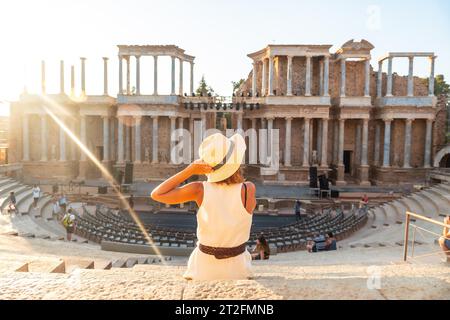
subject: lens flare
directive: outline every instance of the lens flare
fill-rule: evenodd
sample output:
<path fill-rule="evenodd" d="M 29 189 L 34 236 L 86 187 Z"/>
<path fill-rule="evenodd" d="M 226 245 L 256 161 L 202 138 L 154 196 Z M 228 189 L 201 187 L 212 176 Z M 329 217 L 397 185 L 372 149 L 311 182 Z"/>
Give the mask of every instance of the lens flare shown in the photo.
<path fill-rule="evenodd" d="M 66 109 L 50 99 L 43 95 L 42 98 L 50 107 L 44 104 L 42 107 L 46 112 L 67 135 L 80 149 L 99 169 L 118 196 L 121 203 L 130 214 L 132 218 L 139 228 L 147 241 L 157 254 L 163 264 L 166 264 L 160 251 L 155 245 L 137 214 L 129 205 L 129 204 L 125 197 L 116 186 L 117 184 L 114 178 L 110 173 L 95 156 L 61 120 L 52 109 L 58 110 L 58 113 L 67 113 Z"/>

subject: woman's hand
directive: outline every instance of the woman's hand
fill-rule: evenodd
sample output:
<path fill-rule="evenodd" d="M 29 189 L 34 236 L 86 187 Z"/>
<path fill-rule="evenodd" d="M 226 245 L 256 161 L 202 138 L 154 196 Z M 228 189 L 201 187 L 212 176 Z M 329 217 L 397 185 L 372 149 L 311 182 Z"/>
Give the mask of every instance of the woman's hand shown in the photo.
<path fill-rule="evenodd" d="M 188 166 L 186 170 L 188 170 L 190 174 L 195 175 L 203 175 L 208 174 L 214 171 L 212 167 L 200 159 L 195 161 Z"/>

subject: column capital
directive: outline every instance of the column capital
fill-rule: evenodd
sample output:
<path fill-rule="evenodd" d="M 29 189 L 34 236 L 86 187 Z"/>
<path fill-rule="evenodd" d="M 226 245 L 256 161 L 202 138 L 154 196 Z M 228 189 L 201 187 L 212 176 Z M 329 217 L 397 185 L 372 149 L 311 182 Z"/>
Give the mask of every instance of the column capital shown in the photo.
<path fill-rule="evenodd" d="M 87 60 L 87 58 L 85 57 L 80 57 L 80 60 L 83 62 Z"/>
<path fill-rule="evenodd" d="M 108 61 L 110 59 L 107 57 L 103 57 L 101 58 L 105 61 Z"/>
<path fill-rule="evenodd" d="M 404 120 L 408 123 L 411 123 L 416 119 L 412 118 L 408 118 Z"/>
<path fill-rule="evenodd" d="M 382 119 L 385 123 L 390 123 L 394 120 L 391 118 L 386 118 Z"/>
<path fill-rule="evenodd" d="M 134 115 L 133 118 L 138 121 L 141 121 L 142 117 L 142 115 Z"/>
<path fill-rule="evenodd" d="M 289 116 L 285 117 L 285 120 L 288 121 L 292 121 L 293 119 L 293 117 L 292 116 Z"/>
<path fill-rule="evenodd" d="M 157 115 L 151 115 L 151 118 L 154 119 L 154 120 L 159 118 L 159 116 Z"/>
<path fill-rule="evenodd" d="M 175 116 L 169 116 L 169 119 L 171 120 L 175 120 L 179 117 Z"/>
<path fill-rule="evenodd" d="M 413 61 L 414 60 L 414 56 L 408 56 L 409 61 Z"/>

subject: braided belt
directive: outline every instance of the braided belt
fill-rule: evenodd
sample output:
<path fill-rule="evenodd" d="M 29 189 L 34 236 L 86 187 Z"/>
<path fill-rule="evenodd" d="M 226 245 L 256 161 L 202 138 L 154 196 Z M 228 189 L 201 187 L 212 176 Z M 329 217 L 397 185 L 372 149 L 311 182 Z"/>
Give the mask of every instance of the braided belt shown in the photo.
<path fill-rule="evenodd" d="M 246 243 L 244 243 L 236 247 L 228 248 L 211 247 L 200 244 L 199 245 L 199 250 L 204 253 L 209 255 L 213 255 L 216 259 L 225 259 L 237 256 L 245 252 L 246 248 Z"/>

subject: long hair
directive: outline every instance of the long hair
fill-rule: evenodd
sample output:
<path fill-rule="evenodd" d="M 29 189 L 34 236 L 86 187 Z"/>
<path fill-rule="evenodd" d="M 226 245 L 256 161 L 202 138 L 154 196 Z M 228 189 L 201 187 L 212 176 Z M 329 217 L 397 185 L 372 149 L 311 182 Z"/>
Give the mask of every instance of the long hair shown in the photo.
<path fill-rule="evenodd" d="M 239 169 L 232 175 L 224 180 L 215 183 L 221 184 L 225 184 L 229 185 L 234 184 L 246 182 L 242 174 L 242 170 L 240 166 Z"/>

